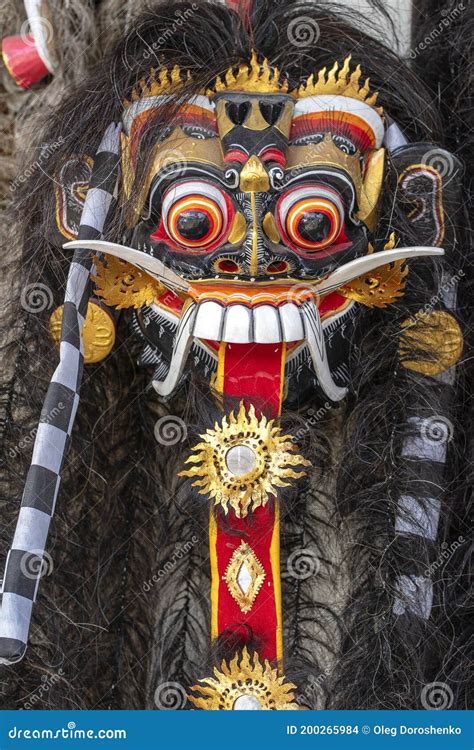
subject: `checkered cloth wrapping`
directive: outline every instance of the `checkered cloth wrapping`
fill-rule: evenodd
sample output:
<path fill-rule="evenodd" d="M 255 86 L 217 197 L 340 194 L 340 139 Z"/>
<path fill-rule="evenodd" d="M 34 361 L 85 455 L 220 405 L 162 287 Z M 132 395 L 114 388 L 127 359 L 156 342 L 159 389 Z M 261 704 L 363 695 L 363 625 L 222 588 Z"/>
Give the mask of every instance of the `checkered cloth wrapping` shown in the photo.
<path fill-rule="evenodd" d="M 430 379 L 444 389 L 440 397 L 440 414 L 424 416 L 418 414 L 407 417 L 410 434 L 403 440 L 402 453 L 409 485 L 414 489 L 413 494 L 401 494 L 398 500 L 398 510 L 395 520 L 395 534 L 394 549 L 404 549 L 403 557 L 407 557 L 406 567 L 396 579 L 396 595 L 392 610 L 395 616 L 403 616 L 408 612 L 423 620 L 430 619 L 433 602 L 433 583 L 430 571 L 439 554 L 437 542 L 439 522 L 445 490 L 445 468 L 448 446 L 453 437 L 453 426 L 450 420 L 455 387 L 456 366 Z M 448 311 L 455 314 L 457 307 L 457 285 L 455 279 L 444 275 L 441 287 L 449 290 L 448 294 L 438 293 Z"/>
<path fill-rule="evenodd" d="M 26 650 L 32 612 L 40 579 L 44 571 L 44 550 L 60 484 L 60 475 L 79 402 L 79 393 L 83 368 L 83 344 L 81 335 L 90 294 L 90 273 L 93 261 L 89 250 L 77 249 L 74 254 L 68 276 L 63 313 L 59 363 L 52 377 L 41 414 L 33 452 L 12 546 L 7 556 L 0 617 L 0 663 L 10 664 L 21 660 Z M 97 152 L 79 229 L 78 239 L 88 240 L 101 238 L 108 215 L 116 195 L 119 165 L 120 127 L 112 123 L 106 131 Z"/>

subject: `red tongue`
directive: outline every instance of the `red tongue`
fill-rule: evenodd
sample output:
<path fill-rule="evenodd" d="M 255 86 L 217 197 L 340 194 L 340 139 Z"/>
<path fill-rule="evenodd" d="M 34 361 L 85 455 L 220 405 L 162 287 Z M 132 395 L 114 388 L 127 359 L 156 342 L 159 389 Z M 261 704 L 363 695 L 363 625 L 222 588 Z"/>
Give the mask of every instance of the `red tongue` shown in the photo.
<path fill-rule="evenodd" d="M 281 603 L 279 545 L 279 513 L 277 500 L 273 497 L 266 505 L 250 512 L 246 518 L 237 518 L 233 510 L 227 515 L 217 512 L 211 512 L 210 545 L 212 576 L 212 638 L 216 638 L 225 632 L 247 633 L 249 645 L 254 647 L 262 658 L 277 662 L 282 668 Z M 225 396 L 238 400 L 243 399 L 248 406 L 251 402 L 259 413 L 263 413 L 268 417 L 276 417 L 280 412 L 284 378 L 285 344 L 228 344 L 222 343 L 220 347 L 217 385 Z M 243 541 L 250 547 L 265 572 L 265 578 L 249 612 L 242 612 L 237 602 L 232 596 L 224 577 L 234 552 Z"/>
<path fill-rule="evenodd" d="M 268 417 L 276 417 L 280 412 L 282 391 L 284 379 L 285 349 L 285 343 L 271 344 L 221 344 L 225 351 L 219 350 L 219 368 L 220 390 L 228 397 L 239 399 L 244 397 L 245 403 L 252 403 L 258 412 L 262 412 Z"/>

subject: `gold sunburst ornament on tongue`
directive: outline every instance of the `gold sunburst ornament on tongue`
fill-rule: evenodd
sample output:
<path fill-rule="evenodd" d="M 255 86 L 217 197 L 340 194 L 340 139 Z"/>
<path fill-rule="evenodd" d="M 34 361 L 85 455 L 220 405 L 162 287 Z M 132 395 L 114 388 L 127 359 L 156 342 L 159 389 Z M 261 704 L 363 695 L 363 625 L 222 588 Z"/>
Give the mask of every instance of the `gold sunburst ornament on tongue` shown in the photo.
<path fill-rule="evenodd" d="M 310 467 L 311 463 L 297 453 L 293 438 L 289 435 L 282 435 L 281 429 L 263 415 L 258 418 L 253 405 L 247 411 L 242 401 L 237 416 L 232 411 L 228 419 L 224 416 L 221 424 L 215 423 L 214 428 L 201 435 L 202 441 L 195 446 L 192 453 L 186 460 L 186 464 L 195 464 L 191 468 L 181 471 L 179 475 L 196 478 L 192 486 L 200 487 L 199 494 L 206 495 L 227 513 L 230 506 L 239 518 L 247 516 L 248 512 L 266 504 L 271 495 L 276 495 L 279 487 L 289 486 L 291 478 L 297 480 L 305 475 L 306 471 L 296 471 L 291 467 L 300 466 Z"/>

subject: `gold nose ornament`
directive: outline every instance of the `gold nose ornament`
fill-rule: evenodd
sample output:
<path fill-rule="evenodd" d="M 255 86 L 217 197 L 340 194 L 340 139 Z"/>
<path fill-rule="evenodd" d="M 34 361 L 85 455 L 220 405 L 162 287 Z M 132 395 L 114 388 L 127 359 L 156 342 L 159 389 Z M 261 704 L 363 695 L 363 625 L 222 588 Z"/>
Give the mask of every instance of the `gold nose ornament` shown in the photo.
<path fill-rule="evenodd" d="M 267 172 L 261 161 L 257 156 L 253 155 L 245 164 L 240 174 L 240 180 L 239 187 L 242 192 L 267 192 L 270 187 L 269 177 Z"/>

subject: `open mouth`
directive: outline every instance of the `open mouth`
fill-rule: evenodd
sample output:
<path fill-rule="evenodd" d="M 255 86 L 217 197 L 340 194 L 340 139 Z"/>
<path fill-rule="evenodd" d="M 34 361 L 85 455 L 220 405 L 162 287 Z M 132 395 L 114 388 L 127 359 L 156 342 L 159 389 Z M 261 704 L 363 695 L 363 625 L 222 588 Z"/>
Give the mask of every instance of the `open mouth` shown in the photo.
<path fill-rule="evenodd" d="M 199 305 L 195 317 L 192 333 L 196 338 L 207 339 L 229 343 L 274 343 L 299 341 L 305 338 L 305 312 L 297 304 L 289 302 L 277 307 L 271 305 L 263 304 L 256 307 L 250 307 L 240 304 L 234 304 L 224 307 L 216 301 L 206 301 Z"/>
<path fill-rule="evenodd" d="M 333 401 L 339 401 L 346 395 L 347 389 L 339 387 L 334 381 L 329 366 L 323 329 L 315 298 L 304 300 L 300 303 L 288 302 L 279 305 L 265 304 L 250 306 L 239 303 L 224 305 L 216 301 L 207 299 L 202 302 L 191 302 L 185 307 L 179 322 L 174 342 L 170 371 L 164 381 L 153 383 L 155 390 L 162 396 L 170 395 L 178 383 L 184 368 L 193 340 L 197 338 L 232 344 L 250 344 L 261 345 L 304 341 L 309 351 L 314 372 L 323 391 Z"/>
<path fill-rule="evenodd" d="M 288 285 L 243 284 L 234 286 L 209 280 L 189 282 L 170 269 L 159 259 L 132 248 L 99 240 L 68 242 L 63 247 L 80 247 L 119 257 L 131 263 L 157 280 L 166 287 L 187 296 L 175 335 L 169 372 L 163 381 L 153 381 L 153 386 L 160 396 L 169 398 L 179 383 L 194 339 L 235 344 L 278 344 L 302 341 L 307 346 L 318 383 L 328 398 L 335 402 L 340 401 L 348 391 L 334 382 L 328 361 L 325 338 L 316 298 L 337 289 L 342 285 L 384 264 L 414 257 L 443 255 L 443 249 L 431 247 L 395 248 L 360 257 L 341 266 L 325 278 Z"/>
<path fill-rule="evenodd" d="M 263 284 L 223 284 L 208 282 L 200 282 L 191 284 L 188 292 L 197 306 L 192 333 L 197 338 L 229 343 L 259 343 L 263 344 L 300 341 L 305 338 L 305 333 L 308 324 L 305 325 L 306 309 L 305 304 L 315 300 L 314 290 L 302 284 L 267 285 Z"/>

